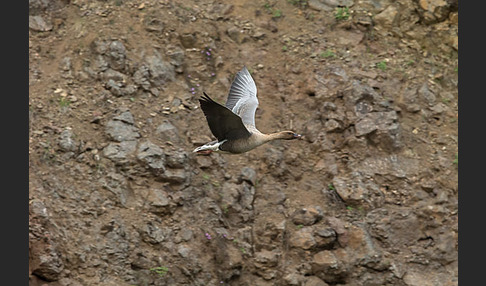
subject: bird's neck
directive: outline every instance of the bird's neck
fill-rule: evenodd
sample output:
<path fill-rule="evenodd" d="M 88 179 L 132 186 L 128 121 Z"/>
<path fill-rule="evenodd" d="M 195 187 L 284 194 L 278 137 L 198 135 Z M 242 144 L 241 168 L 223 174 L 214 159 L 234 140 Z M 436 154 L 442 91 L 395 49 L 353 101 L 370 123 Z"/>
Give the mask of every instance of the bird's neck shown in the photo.
<path fill-rule="evenodd" d="M 266 142 L 277 140 L 284 139 L 285 137 L 285 133 L 283 132 L 275 132 L 277 133 L 263 134 Z"/>

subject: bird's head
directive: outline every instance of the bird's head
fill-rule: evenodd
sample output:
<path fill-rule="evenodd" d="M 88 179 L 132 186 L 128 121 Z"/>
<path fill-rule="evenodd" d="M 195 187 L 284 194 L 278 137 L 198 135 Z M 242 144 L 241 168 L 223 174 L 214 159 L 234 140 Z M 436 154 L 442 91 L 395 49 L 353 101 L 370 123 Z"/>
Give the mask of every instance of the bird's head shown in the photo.
<path fill-rule="evenodd" d="M 292 131 L 283 131 L 281 132 L 280 133 L 280 139 L 288 140 L 301 139 L 302 139 L 302 135 L 296 133 Z"/>

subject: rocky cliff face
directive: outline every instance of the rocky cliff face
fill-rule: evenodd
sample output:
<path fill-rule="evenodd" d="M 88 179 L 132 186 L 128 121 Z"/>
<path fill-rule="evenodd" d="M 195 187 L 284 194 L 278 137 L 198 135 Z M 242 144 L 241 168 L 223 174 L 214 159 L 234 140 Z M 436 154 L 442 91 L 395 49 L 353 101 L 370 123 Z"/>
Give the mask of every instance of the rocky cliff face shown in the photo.
<path fill-rule="evenodd" d="M 29 272 L 32 285 L 457 285 L 457 164 L 457 98 L 457 1 L 323 1 L 238 1 L 228 4 L 212 1 L 30 1 L 29 6 L 29 155 Z M 305 140 L 273 142 L 241 155 L 195 156 L 191 150 L 213 138 L 196 101 L 203 91 L 223 103 L 234 75 L 245 64 L 255 78 L 260 103 L 255 124 L 264 132 L 292 129 L 304 135 Z"/>

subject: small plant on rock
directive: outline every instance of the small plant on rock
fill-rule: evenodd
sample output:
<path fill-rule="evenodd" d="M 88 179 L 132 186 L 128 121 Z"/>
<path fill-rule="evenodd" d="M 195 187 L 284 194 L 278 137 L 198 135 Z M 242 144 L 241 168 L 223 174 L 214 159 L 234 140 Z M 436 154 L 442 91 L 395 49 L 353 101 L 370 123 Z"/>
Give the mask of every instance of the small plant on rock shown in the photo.
<path fill-rule="evenodd" d="M 410 60 L 406 62 L 406 66 L 413 66 L 415 63 L 415 61 L 411 59 L 412 60 Z"/>
<path fill-rule="evenodd" d="M 168 272 L 168 268 L 164 266 L 162 266 L 158 267 L 150 268 L 150 272 L 151 271 L 155 273 L 160 277 L 161 277 L 165 276 Z"/>
<path fill-rule="evenodd" d="M 246 254 L 246 249 L 242 246 L 241 246 L 239 241 L 236 239 L 234 239 L 232 240 L 235 246 L 239 248 L 240 251 L 244 254 Z"/>
<path fill-rule="evenodd" d="M 349 8 L 347 7 L 337 7 L 335 11 L 335 19 L 339 21 L 340 20 L 347 20 L 349 18 L 350 14 Z"/>
<path fill-rule="evenodd" d="M 383 71 L 385 71 L 387 69 L 387 65 L 386 61 L 383 60 L 383 61 L 378 62 L 376 65 L 377 68 Z"/>
<path fill-rule="evenodd" d="M 308 5 L 307 0 L 287 0 L 287 2 L 293 5 L 298 6 L 302 8 L 306 8 Z"/>
<path fill-rule="evenodd" d="M 276 9 L 272 11 L 272 18 L 279 18 L 283 15 L 282 14 L 281 10 L 277 9 Z"/>
<path fill-rule="evenodd" d="M 271 4 L 267 2 L 263 6 L 267 14 L 272 14 L 272 19 L 275 20 L 281 17 L 282 17 L 282 12 L 281 10 L 276 8 L 274 10 L 273 6 L 276 4 Z"/>
<path fill-rule="evenodd" d="M 456 152 L 455 157 L 454 161 L 453 159 L 453 164 L 458 165 L 458 155 Z"/>
<path fill-rule="evenodd" d="M 264 7 L 264 8 L 269 14 L 271 11 L 271 6 L 268 2 L 266 3 L 265 3 L 263 7 Z"/>
<path fill-rule="evenodd" d="M 206 46 L 205 48 L 201 50 L 201 52 L 206 59 L 207 61 L 211 60 L 213 56 L 212 51 L 212 49 L 210 47 Z"/>
<path fill-rule="evenodd" d="M 229 212 L 229 209 L 227 204 L 223 204 L 225 205 L 222 205 L 221 210 L 222 208 L 223 213 L 226 214 Z"/>
<path fill-rule="evenodd" d="M 322 52 L 319 56 L 322 58 L 332 58 L 336 57 L 335 53 L 332 51 L 328 49 L 326 51 Z"/>
<path fill-rule="evenodd" d="M 70 100 L 65 97 L 60 97 L 59 101 L 59 105 L 63 108 L 64 108 L 68 107 L 71 103 Z"/>

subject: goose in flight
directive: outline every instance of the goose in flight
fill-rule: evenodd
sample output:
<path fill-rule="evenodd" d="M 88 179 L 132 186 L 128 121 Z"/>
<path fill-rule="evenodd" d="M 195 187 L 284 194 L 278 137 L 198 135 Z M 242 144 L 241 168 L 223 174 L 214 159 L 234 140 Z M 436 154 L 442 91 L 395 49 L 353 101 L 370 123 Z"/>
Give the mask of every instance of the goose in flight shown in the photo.
<path fill-rule="evenodd" d="M 303 136 L 292 131 L 283 131 L 269 134 L 265 134 L 259 131 L 255 126 L 255 112 L 258 106 L 257 91 L 255 83 L 246 67 L 237 73 L 237 75 L 231 85 L 225 106 L 218 103 L 213 100 L 205 93 L 199 100 L 201 108 L 207 120 L 209 126 L 212 134 L 218 139 L 196 148 L 193 152 L 200 154 L 209 154 L 212 152 L 220 152 L 238 154 L 249 151 L 261 145 L 274 140 L 288 140 L 299 139 Z"/>

